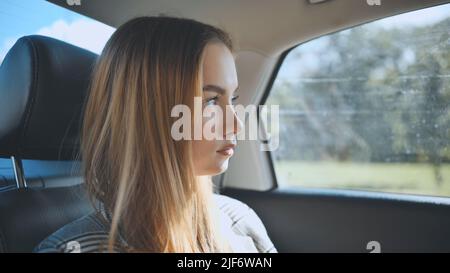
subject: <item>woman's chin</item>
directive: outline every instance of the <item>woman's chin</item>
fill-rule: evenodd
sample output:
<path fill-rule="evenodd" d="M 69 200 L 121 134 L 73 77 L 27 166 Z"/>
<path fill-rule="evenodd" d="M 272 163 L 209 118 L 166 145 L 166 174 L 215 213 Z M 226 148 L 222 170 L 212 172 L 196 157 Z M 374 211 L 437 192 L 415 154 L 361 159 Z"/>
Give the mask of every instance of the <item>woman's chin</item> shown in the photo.
<path fill-rule="evenodd" d="M 204 160 L 202 167 L 197 167 L 195 173 L 195 175 L 200 176 L 213 176 L 218 175 L 224 172 L 228 169 L 229 159 L 229 157 L 217 156 L 219 157 L 213 157 L 208 160 Z"/>
<path fill-rule="evenodd" d="M 218 175 L 224 172 L 228 169 L 228 159 L 224 160 L 220 160 L 215 163 L 217 164 L 215 164 L 209 168 L 210 175 L 215 176 L 213 175 Z"/>

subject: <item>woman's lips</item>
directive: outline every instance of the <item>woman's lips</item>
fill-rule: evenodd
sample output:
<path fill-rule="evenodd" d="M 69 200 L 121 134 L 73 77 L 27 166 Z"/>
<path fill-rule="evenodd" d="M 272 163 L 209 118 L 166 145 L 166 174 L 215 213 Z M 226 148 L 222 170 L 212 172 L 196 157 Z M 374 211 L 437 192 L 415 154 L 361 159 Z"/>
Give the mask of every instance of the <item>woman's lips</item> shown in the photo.
<path fill-rule="evenodd" d="M 225 156 L 232 156 L 234 153 L 234 149 L 235 145 L 231 145 L 227 147 L 225 147 L 225 148 L 218 151 L 216 152 L 218 153 Z"/>

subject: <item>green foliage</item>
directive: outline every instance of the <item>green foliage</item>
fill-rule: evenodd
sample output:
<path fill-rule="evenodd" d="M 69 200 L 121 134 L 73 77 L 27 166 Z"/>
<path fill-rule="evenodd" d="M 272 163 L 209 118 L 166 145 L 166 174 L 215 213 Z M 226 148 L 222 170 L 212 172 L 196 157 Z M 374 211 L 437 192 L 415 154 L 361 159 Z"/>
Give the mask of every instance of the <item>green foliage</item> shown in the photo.
<path fill-rule="evenodd" d="M 439 172 L 439 166 L 450 159 L 450 17 L 435 24 L 421 27 L 384 28 L 375 24 L 369 24 L 320 38 L 294 49 L 288 56 L 286 62 L 290 63 L 291 70 L 297 68 L 299 74 L 290 78 L 283 78 L 282 69 L 267 104 L 280 104 L 280 148 L 274 152 L 276 160 L 293 160 L 316 161 L 327 160 L 369 162 L 413 162 L 432 163 L 436 168 L 436 181 L 442 181 Z"/>

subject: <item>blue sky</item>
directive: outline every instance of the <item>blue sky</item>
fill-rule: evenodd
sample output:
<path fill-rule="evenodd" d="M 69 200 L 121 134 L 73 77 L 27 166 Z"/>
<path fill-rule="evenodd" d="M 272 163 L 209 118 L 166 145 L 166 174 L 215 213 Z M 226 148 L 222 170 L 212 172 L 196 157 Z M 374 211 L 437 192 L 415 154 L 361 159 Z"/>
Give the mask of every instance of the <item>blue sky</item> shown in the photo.
<path fill-rule="evenodd" d="M 5 27 L 0 28 L 0 39 L 4 39 L 8 37 L 15 36 L 19 33 L 33 33 L 42 27 L 50 24 L 59 19 L 63 18 L 70 22 L 82 18 L 83 16 L 60 7 L 43 0 L 0 0 L 0 25 Z"/>
<path fill-rule="evenodd" d="M 60 39 L 98 53 L 115 29 L 96 21 L 43 0 L 0 0 L 0 7 L 0 43 L 0 62 L 17 39 L 25 35 L 38 34 L 49 36 Z"/>

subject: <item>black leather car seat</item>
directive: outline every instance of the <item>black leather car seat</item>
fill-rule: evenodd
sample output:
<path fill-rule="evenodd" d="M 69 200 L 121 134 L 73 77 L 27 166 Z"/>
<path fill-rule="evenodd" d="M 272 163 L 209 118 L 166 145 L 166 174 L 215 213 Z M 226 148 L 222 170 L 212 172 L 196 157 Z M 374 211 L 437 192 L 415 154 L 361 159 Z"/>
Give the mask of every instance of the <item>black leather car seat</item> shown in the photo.
<path fill-rule="evenodd" d="M 66 173 L 56 172 L 56 175 L 28 177 L 22 166 L 22 160 L 42 160 L 60 162 L 75 162 L 79 146 L 79 131 L 81 127 L 82 112 L 88 88 L 90 76 L 97 55 L 91 52 L 52 38 L 41 36 L 27 36 L 19 39 L 7 54 L 0 68 L 0 158 L 10 158 L 14 168 L 15 186 L 0 192 L 0 252 L 31 252 L 40 241 L 62 226 L 92 212 L 92 208 L 83 189 L 81 176 L 72 168 L 67 168 Z M 54 168 L 60 168 L 56 163 Z M 47 163 L 46 169 L 51 168 Z M 46 183 L 52 187 L 46 187 Z"/>

